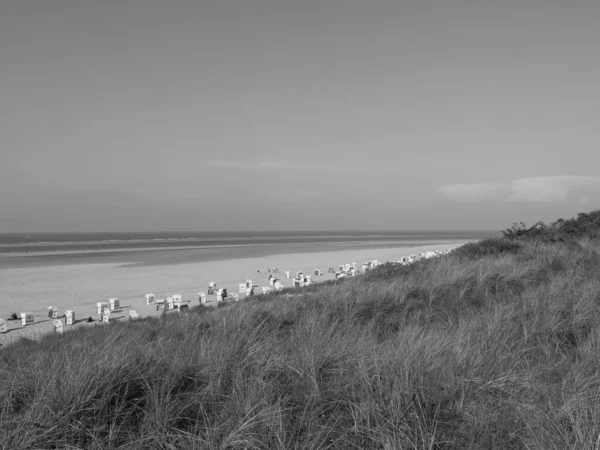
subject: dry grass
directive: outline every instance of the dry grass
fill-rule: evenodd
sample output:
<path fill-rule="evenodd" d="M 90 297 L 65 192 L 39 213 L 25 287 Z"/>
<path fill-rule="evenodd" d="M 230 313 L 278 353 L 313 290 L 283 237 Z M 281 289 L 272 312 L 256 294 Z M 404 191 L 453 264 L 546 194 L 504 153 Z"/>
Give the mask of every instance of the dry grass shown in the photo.
<path fill-rule="evenodd" d="M 40 448 L 131 449 L 506 449 L 595 449 L 600 443 L 600 247 L 592 241 L 573 244 L 518 243 L 519 248 L 499 243 L 500 251 L 474 248 L 406 267 L 381 267 L 366 276 L 316 288 L 297 296 L 274 294 L 213 312 L 198 309 L 185 316 L 169 316 L 79 330 L 34 341 L 23 340 L 0 351 L 0 449 L 12 450 Z"/>

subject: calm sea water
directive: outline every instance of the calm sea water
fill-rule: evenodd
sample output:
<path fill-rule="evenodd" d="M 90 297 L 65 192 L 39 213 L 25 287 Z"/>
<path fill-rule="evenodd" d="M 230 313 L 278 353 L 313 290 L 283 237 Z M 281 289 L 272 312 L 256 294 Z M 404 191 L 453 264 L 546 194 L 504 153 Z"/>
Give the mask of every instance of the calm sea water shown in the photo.
<path fill-rule="evenodd" d="M 38 233 L 32 234 L 0 233 L 0 252 L 13 251 L 38 251 L 72 249 L 110 248 L 163 247 L 188 245 L 196 246 L 249 245 L 255 244 L 278 243 L 346 242 L 404 240 L 412 240 L 417 241 L 478 239 L 494 235 L 495 232 L 488 230 L 468 230 L 466 231 L 362 231 L 350 232 L 346 231 L 298 232 L 183 232 L 173 233 L 166 232 L 128 233 Z"/>
<path fill-rule="evenodd" d="M 155 265 L 254 257 L 274 254 L 329 251 L 350 248 L 407 247 L 457 241 L 476 240 L 499 234 L 492 231 L 467 231 L 371 231 L 277 232 L 197 232 L 175 233 L 164 232 L 144 233 L 70 233 L 0 234 L 0 268 L 27 267 L 62 264 L 79 264 L 104 262 Z"/>

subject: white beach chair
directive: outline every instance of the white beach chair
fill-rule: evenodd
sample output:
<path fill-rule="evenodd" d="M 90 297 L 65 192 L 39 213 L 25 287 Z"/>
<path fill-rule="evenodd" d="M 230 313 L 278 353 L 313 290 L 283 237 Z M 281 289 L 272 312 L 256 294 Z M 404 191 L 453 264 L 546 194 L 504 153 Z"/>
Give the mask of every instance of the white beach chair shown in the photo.
<path fill-rule="evenodd" d="M 163 310 L 164 310 L 166 305 L 165 302 L 165 298 L 156 300 L 155 304 L 156 306 L 156 311 Z"/>
<path fill-rule="evenodd" d="M 289 279 L 290 277 L 290 271 L 285 271 L 286 278 Z"/>
<path fill-rule="evenodd" d="M 151 293 L 145 295 L 146 302 L 146 306 L 147 305 L 151 304 L 155 302 L 155 294 Z"/>
<path fill-rule="evenodd" d="M 105 323 L 109 323 L 110 321 L 110 317 L 111 313 L 110 309 L 105 309 L 102 315 L 102 322 Z"/>
<path fill-rule="evenodd" d="M 48 317 L 52 319 L 57 319 L 58 317 L 58 308 L 52 307 L 54 306 L 49 306 L 48 308 L 49 312 L 48 313 Z"/>
<path fill-rule="evenodd" d="M 139 319 L 138 313 L 134 310 L 129 310 L 129 315 L 131 320 L 134 320 Z"/>
<path fill-rule="evenodd" d="M 63 321 L 59 319 L 55 319 L 53 322 L 54 333 L 57 334 L 62 334 L 64 330 L 64 325 Z"/>
<path fill-rule="evenodd" d="M 179 309 L 181 306 L 183 302 L 182 297 L 180 294 L 174 294 L 176 295 L 172 295 L 174 305 L 174 309 Z"/>
<path fill-rule="evenodd" d="M 271 288 L 269 287 L 262 287 L 262 294 L 265 295 L 271 292 Z"/>
<path fill-rule="evenodd" d="M 250 287 L 250 288 L 253 287 L 253 281 L 250 279 L 246 279 L 246 282 L 245 283 L 247 288 Z"/>
<path fill-rule="evenodd" d="M 199 299 L 199 301 L 202 305 L 202 303 L 206 303 L 206 296 L 204 292 L 200 292 L 198 293 Z"/>
<path fill-rule="evenodd" d="M 173 310 L 174 308 L 174 300 L 172 297 L 168 297 L 165 299 L 166 309 L 169 310 Z"/>
<path fill-rule="evenodd" d="M 275 291 L 278 291 L 276 292 L 283 290 L 284 287 L 282 283 L 278 281 L 274 284 Z"/>
<path fill-rule="evenodd" d="M 212 295 L 216 293 L 217 291 L 217 286 L 215 282 L 210 282 L 208 288 L 208 295 Z"/>
<path fill-rule="evenodd" d="M 111 298 L 110 300 L 109 298 L 110 310 L 113 311 L 119 308 L 120 304 L 120 303 L 118 298 Z"/>
<path fill-rule="evenodd" d="M 29 312 L 22 312 L 20 314 L 22 326 L 24 326 L 34 324 L 34 317 L 33 313 Z"/>
<path fill-rule="evenodd" d="M 72 310 L 67 310 L 66 312 L 65 310 L 66 325 L 73 325 L 75 321 L 75 312 Z"/>
<path fill-rule="evenodd" d="M 6 333 L 7 331 L 7 327 L 6 320 L 0 318 L 0 333 Z"/>
<path fill-rule="evenodd" d="M 247 284 L 245 283 L 240 283 L 238 287 L 238 292 L 241 293 L 245 293 L 247 288 Z"/>
<path fill-rule="evenodd" d="M 97 313 L 102 316 L 104 309 L 109 309 L 109 303 L 107 302 L 97 302 Z"/>

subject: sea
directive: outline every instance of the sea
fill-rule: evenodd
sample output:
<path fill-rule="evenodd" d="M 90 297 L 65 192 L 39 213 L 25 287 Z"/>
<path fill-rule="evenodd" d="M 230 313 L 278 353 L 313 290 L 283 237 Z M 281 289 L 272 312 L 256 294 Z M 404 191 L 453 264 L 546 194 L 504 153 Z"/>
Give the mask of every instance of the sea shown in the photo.
<path fill-rule="evenodd" d="M 299 232 L 264 231 L 228 232 L 135 232 L 99 233 L 0 233 L 0 268 L 29 267 L 65 264 L 108 263 L 124 263 L 136 265 L 155 265 L 185 263 L 255 257 L 276 254 L 314 252 L 352 249 L 410 247 L 477 240 L 501 234 L 490 230 L 436 231 L 321 231 Z"/>

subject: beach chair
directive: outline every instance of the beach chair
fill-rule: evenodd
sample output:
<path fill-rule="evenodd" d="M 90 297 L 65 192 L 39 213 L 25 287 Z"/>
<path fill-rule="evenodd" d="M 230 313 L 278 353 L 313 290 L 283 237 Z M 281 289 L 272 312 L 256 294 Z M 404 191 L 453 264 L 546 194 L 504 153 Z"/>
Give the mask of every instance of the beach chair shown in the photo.
<path fill-rule="evenodd" d="M 109 303 L 107 302 L 97 302 L 97 313 L 102 316 L 104 309 L 109 309 Z"/>
<path fill-rule="evenodd" d="M 246 279 L 245 285 L 246 283 L 246 288 L 251 287 L 249 288 L 253 287 L 253 281 L 250 279 Z"/>
<path fill-rule="evenodd" d="M 156 311 L 165 310 L 165 306 L 166 306 L 164 297 L 163 299 L 160 299 L 156 300 L 155 305 L 156 303 Z"/>
<path fill-rule="evenodd" d="M 334 275 L 336 271 L 335 270 L 333 267 L 331 267 L 328 269 L 328 273 L 334 273 Z"/>
<path fill-rule="evenodd" d="M 174 300 L 172 297 L 168 297 L 165 299 L 166 309 L 169 310 L 173 310 L 174 308 Z"/>
<path fill-rule="evenodd" d="M 179 309 L 181 306 L 183 302 L 182 297 L 180 294 L 174 294 L 176 295 L 172 295 L 174 306 L 175 309 Z"/>
<path fill-rule="evenodd" d="M 254 288 L 252 287 L 248 287 L 246 290 L 246 296 L 250 296 L 254 295 Z"/>
<path fill-rule="evenodd" d="M 135 320 L 139 319 L 138 313 L 134 310 L 129 310 L 129 315 L 131 320 Z"/>
<path fill-rule="evenodd" d="M 310 276 L 305 276 L 304 281 L 304 285 L 306 286 L 310 286 L 308 285 L 312 284 L 312 277 Z"/>
<path fill-rule="evenodd" d="M 34 324 L 34 317 L 33 313 L 29 312 L 22 312 L 20 314 L 22 326 L 30 325 Z"/>
<path fill-rule="evenodd" d="M 113 311 L 119 308 L 120 307 L 120 303 L 118 298 L 111 298 L 110 300 L 109 298 L 110 310 Z"/>
<path fill-rule="evenodd" d="M 218 289 L 216 292 L 217 302 L 220 302 L 224 300 L 223 295 L 223 289 Z"/>
<path fill-rule="evenodd" d="M 262 287 L 262 294 L 265 295 L 271 292 L 271 288 L 269 287 Z"/>
<path fill-rule="evenodd" d="M 151 304 L 155 302 L 155 294 L 151 293 L 145 295 L 146 302 L 146 306 L 147 305 Z"/>
<path fill-rule="evenodd" d="M 110 321 L 111 310 L 109 309 L 104 309 L 104 311 L 102 315 L 102 319 L 101 322 L 104 323 L 109 323 Z"/>
<path fill-rule="evenodd" d="M 286 274 L 286 278 L 289 279 L 290 277 L 290 271 L 286 271 L 285 274 Z"/>
<path fill-rule="evenodd" d="M 72 310 L 66 310 L 65 313 L 66 325 L 73 325 L 75 321 L 75 312 Z"/>
<path fill-rule="evenodd" d="M 239 301 L 239 297 L 240 298 L 238 294 L 236 293 L 231 293 L 230 296 L 233 301 Z"/>
<path fill-rule="evenodd" d="M 293 282 L 294 287 L 300 287 L 301 283 L 301 279 L 299 278 L 295 278 L 294 277 Z"/>
<path fill-rule="evenodd" d="M 0 333 L 7 333 L 7 327 L 6 320 L 0 318 Z"/>
<path fill-rule="evenodd" d="M 282 283 L 278 281 L 276 283 L 275 281 L 274 287 L 276 292 L 283 290 L 284 287 Z"/>
<path fill-rule="evenodd" d="M 58 317 L 58 308 L 52 307 L 54 306 L 49 306 L 48 309 L 48 317 L 52 319 L 57 319 Z"/>
<path fill-rule="evenodd" d="M 217 292 L 217 286 L 215 282 L 210 282 L 208 288 L 208 295 L 212 295 L 216 293 L 214 292 Z"/>
<path fill-rule="evenodd" d="M 269 285 L 272 286 L 273 286 L 275 282 L 275 278 L 269 278 Z"/>
<path fill-rule="evenodd" d="M 206 296 L 203 291 L 198 293 L 199 299 L 199 301 L 201 304 L 206 303 Z"/>
<path fill-rule="evenodd" d="M 243 293 L 246 292 L 247 286 L 247 284 L 245 283 L 240 283 L 239 286 L 238 291 L 239 293 Z"/>
<path fill-rule="evenodd" d="M 53 319 L 53 324 L 54 334 L 62 334 L 64 330 L 64 326 L 63 321 L 59 319 L 55 319 L 54 321 Z"/>

